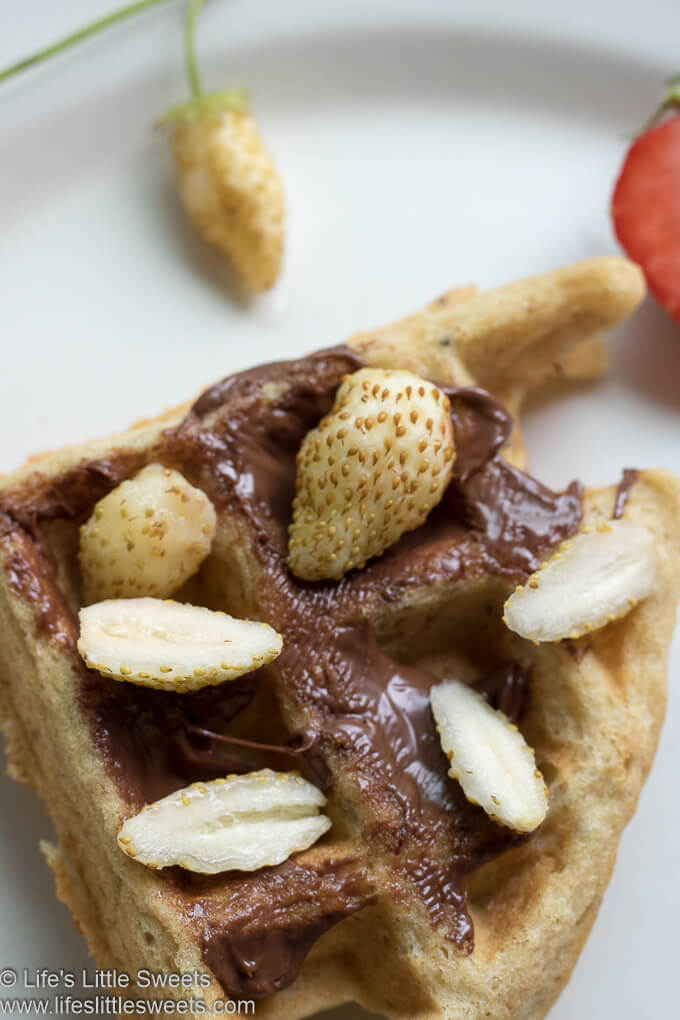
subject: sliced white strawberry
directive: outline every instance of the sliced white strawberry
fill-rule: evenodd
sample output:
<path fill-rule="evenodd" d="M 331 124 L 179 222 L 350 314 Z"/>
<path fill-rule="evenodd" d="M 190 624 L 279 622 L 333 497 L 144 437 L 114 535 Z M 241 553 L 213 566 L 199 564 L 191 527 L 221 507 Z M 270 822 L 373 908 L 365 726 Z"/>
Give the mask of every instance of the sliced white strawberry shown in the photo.
<path fill-rule="evenodd" d="M 504 621 L 511 630 L 536 642 L 557 641 L 567 637 L 576 638 L 628 613 L 640 601 L 653 591 L 656 575 L 656 553 L 654 536 L 644 525 L 626 520 L 611 520 L 592 527 L 586 527 L 577 535 L 563 543 L 547 562 L 522 585 L 518 586 L 504 605 Z"/>
<path fill-rule="evenodd" d="M 449 398 L 433 384 L 405 370 L 363 369 L 346 377 L 339 389 L 332 412 L 305 436 L 298 454 L 293 521 L 289 530 L 289 564 L 293 573 L 304 579 L 339 578 L 352 568 L 362 568 L 368 559 L 379 555 L 406 532 L 422 525 L 431 509 L 439 503 L 450 480 L 455 455 Z"/>
<path fill-rule="evenodd" d="M 216 514 L 212 503 L 203 492 L 190 484 L 178 471 L 152 463 L 132 478 L 123 482 L 97 503 L 89 520 L 81 527 L 79 556 L 85 602 L 114 598 L 144 596 L 166 597 L 174 592 L 196 571 L 209 553 L 216 526 Z"/>
<path fill-rule="evenodd" d="M 119 848 L 129 856 L 151 868 L 162 868 L 175 865 L 195 872 L 211 874 L 232 870 L 251 871 L 281 863 L 293 853 L 308 848 L 330 828 L 332 822 L 320 812 L 327 799 L 315 786 L 293 773 L 278 773 L 265 769 L 255 772 L 191 785 L 143 808 L 141 812 L 125 822 L 118 836 Z"/>
<path fill-rule="evenodd" d="M 454 680 L 448 680 L 431 688 L 430 701 L 444 752 L 450 760 L 449 775 L 459 782 L 468 800 L 481 806 L 492 819 L 521 832 L 532 831 L 544 820 L 548 808 L 547 792 L 543 778 L 536 766 L 534 754 L 515 725 L 511 724 L 503 713 L 495 710 L 474 689 Z"/>
<path fill-rule="evenodd" d="M 79 614 L 81 630 L 77 648 L 88 667 L 120 680 L 151 687 L 183 693 L 234 679 L 272 661 L 281 651 L 282 637 L 266 623 L 235 619 L 225 613 L 166 600 L 141 598 L 103 601 L 82 609 Z"/>

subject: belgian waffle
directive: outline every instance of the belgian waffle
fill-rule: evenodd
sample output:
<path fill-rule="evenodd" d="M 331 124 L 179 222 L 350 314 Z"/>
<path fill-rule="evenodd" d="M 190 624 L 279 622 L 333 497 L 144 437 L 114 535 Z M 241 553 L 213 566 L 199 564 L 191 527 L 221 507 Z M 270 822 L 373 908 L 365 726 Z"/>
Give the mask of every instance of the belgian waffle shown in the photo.
<path fill-rule="evenodd" d="M 567 978 L 594 919 L 613 864 L 620 832 L 630 816 L 652 759 L 664 712 L 666 658 L 680 582 L 679 485 L 661 470 L 629 474 L 619 487 L 553 493 L 518 468 L 525 460 L 518 432 L 510 430 L 525 395 L 560 367 L 587 363 L 599 335 L 631 312 L 643 294 L 639 273 L 622 259 L 600 259 L 484 294 L 452 291 L 415 316 L 300 360 L 269 365 L 226 378 L 189 406 L 116 437 L 49 455 L 5 479 L 0 490 L 0 696 L 12 773 L 42 795 L 55 821 L 59 845 L 45 848 L 61 898 L 67 902 L 99 965 L 134 974 L 139 968 L 201 974 L 207 981 L 175 992 L 182 998 L 260 998 L 257 1015 L 288 1020 L 352 999 L 392 1018 L 543 1018 Z M 152 460 L 177 469 L 210 496 L 219 514 L 212 554 L 175 598 L 271 623 L 284 636 L 284 651 L 273 663 L 239 681 L 184 696 L 124 685 L 86 669 L 76 650 L 80 583 L 77 564 L 78 527 L 103 495 Z M 440 507 L 382 556 L 338 582 L 303 583 L 286 566 L 287 530 L 294 490 L 295 454 L 304 435 L 329 410 L 342 377 L 363 365 L 410 368 L 446 388 L 452 402 L 457 451 L 454 479 Z M 152 872 L 121 854 L 115 840 L 121 823 L 143 805 L 191 782 L 265 766 L 296 767 L 327 791 L 332 830 L 316 846 L 255 874 L 194 875 L 174 869 Z M 561 541 L 585 523 L 606 520 L 623 513 L 654 531 L 662 554 L 656 592 L 621 620 L 579 640 L 536 646 L 503 627 L 501 607 L 508 594 Z M 449 779 L 427 700 L 433 678 L 448 675 L 471 683 L 518 722 L 551 789 L 548 819 L 531 837 L 520 837 L 489 820 Z"/>

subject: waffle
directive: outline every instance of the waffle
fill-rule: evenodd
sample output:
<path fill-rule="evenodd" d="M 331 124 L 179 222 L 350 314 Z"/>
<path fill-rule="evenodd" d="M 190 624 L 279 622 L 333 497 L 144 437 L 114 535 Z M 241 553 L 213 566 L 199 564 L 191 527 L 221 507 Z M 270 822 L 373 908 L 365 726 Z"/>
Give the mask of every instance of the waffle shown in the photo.
<path fill-rule="evenodd" d="M 516 417 L 525 396 L 554 372 L 587 371 L 598 363 L 599 335 L 629 315 L 644 293 L 638 271 L 622 259 L 598 259 L 484 294 L 452 291 L 418 314 L 383 329 L 357 334 L 341 347 L 231 376 L 188 405 L 122 435 L 48 455 L 5 479 L 0 490 L 0 694 L 11 774 L 39 792 L 54 819 L 59 845 L 44 848 L 58 887 L 101 968 L 196 973 L 194 985 L 163 993 L 205 1001 L 258 998 L 257 1016 L 293 1020 L 349 1000 L 396 1019 L 542 1018 L 565 983 L 589 930 L 614 863 L 619 834 L 631 815 L 652 760 L 664 712 L 666 658 L 680 582 L 679 485 L 664 471 L 629 472 L 619 487 L 553 493 L 516 467 L 526 463 L 521 440 L 498 400 Z M 176 468 L 209 495 L 219 513 L 212 553 L 175 598 L 270 623 L 284 635 L 284 651 L 271 665 L 227 685 L 180 696 L 119 683 L 87 670 L 76 651 L 80 582 L 77 565 L 78 527 L 103 495 L 152 460 Z M 453 405 L 458 453 L 454 481 L 427 523 L 343 581 L 306 584 L 291 577 L 285 562 L 297 449 L 305 433 L 328 411 L 343 376 L 363 365 L 408 367 L 448 388 Z M 327 792 L 332 829 L 318 844 L 280 865 L 250 874 L 197 875 L 177 869 L 149 870 L 121 853 L 115 841 L 122 822 L 143 805 L 191 782 L 267 766 L 298 769 Z M 580 640 L 537 646 L 504 628 L 501 607 L 508 594 L 557 543 L 585 523 L 606 520 L 623 513 L 654 531 L 661 554 L 657 590 L 624 618 Z M 530 838 L 496 825 L 449 780 L 426 697 L 435 676 L 473 683 L 519 724 L 551 789 L 549 817 Z"/>

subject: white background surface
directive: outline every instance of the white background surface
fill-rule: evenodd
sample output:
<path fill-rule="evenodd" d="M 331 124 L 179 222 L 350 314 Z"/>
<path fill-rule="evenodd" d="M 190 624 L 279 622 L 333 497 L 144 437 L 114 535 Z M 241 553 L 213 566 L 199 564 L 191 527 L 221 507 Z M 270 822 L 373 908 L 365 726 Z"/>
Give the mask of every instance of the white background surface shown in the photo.
<path fill-rule="evenodd" d="M 158 114 L 183 97 L 179 7 L 158 10 L 0 89 L 0 471 L 11 468 L 32 452 L 122 428 L 131 420 L 184 400 L 203 385 L 237 367 L 334 343 L 353 331 L 394 319 L 452 285 L 473 280 L 486 286 L 616 248 L 608 220 L 609 193 L 624 150 L 623 134 L 639 125 L 656 102 L 662 80 L 677 69 L 678 3 L 575 0 L 566 5 L 541 2 L 343 2 L 215 0 L 200 23 L 199 42 L 208 87 L 246 84 L 285 183 L 289 205 L 289 247 L 284 279 L 273 295 L 249 303 L 219 262 L 187 229 L 177 204 L 165 138 L 151 127 Z M 550 1020 L 677 1016 L 678 845 L 677 780 L 680 764 L 679 648 L 676 641 L 671 667 L 669 712 L 659 753 L 635 818 L 624 835 L 615 874 L 583 956 Z M 536 475 L 560 486 L 576 475 L 595 485 L 617 480 L 621 466 L 668 466 L 680 472 L 680 333 L 650 301 L 615 339 L 612 371 L 605 381 L 534 408 L 526 429 Z M 50 821 L 31 793 L 3 779 L 0 785 L 0 965 L 77 969 L 87 965 L 86 949 L 55 896 L 36 841 L 51 834 Z M 110 9 L 105 0 L 25 0 L 2 12 L 0 65 Z M 363 1016 L 349 1007 L 335 1017 Z"/>

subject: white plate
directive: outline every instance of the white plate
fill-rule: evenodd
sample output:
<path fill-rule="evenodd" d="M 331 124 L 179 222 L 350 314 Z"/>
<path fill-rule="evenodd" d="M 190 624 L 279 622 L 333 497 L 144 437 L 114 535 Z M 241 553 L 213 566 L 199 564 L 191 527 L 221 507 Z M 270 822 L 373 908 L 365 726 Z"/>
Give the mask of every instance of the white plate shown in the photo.
<path fill-rule="evenodd" d="M 199 31 L 206 78 L 211 86 L 246 83 L 285 182 L 290 208 L 290 244 L 284 280 L 271 297 L 245 304 L 215 258 L 187 230 L 177 205 L 165 140 L 149 126 L 157 115 L 183 95 L 178 9 L 160 10 L 0 89 L 0 278 L 2 282 L 0 471 L 14 466 L 28 453 L 124 427 L 131 419 L 183 400 L 200 386 L 240 366 L 337 342 L 354 330 L 395 318 L 453 284 L 474 280 L 486 286 L 593 254 L 615 251 L 607 211 L 612 182 L 624 148 L 623 136 L 653 108 L 662 79 L 676 68 L 680 10 L 674 0 L 627 4 L 573 0 L 568 5 L 542 2 L 331 2 L 224 0 L 207 9 Z M 623 1020 L 676 1015 L 677 925 L 680 891 L 677 874 L 680 708 L 674 683 L 680 656 L 676 642 L 672 664 L 670 708 L 660 750 L 636 816 L 623 837 L 619 862 L 591 937 L 551 1020 L 611 1015 Z M 649 302 L 617 338 L 613 369 L 607 381 L 534 409 L 527 434 L 536 474 L 556 486 L 577 475 L 590 484 L 616 481 L 621 465 L 680 467 L 680 332 Z M 85 947 L 56 898 L 36 841 L 51 834 L 50 821 L 30 792 L 2 781 L 0 966 L 78 969 L 88 964 Z M 0 64 L 109 9 L 110 0 L 24 0 L 2 26 Z M 338 1019 L 364 1015 L 347 1007 L 332 1014 Z"/>

